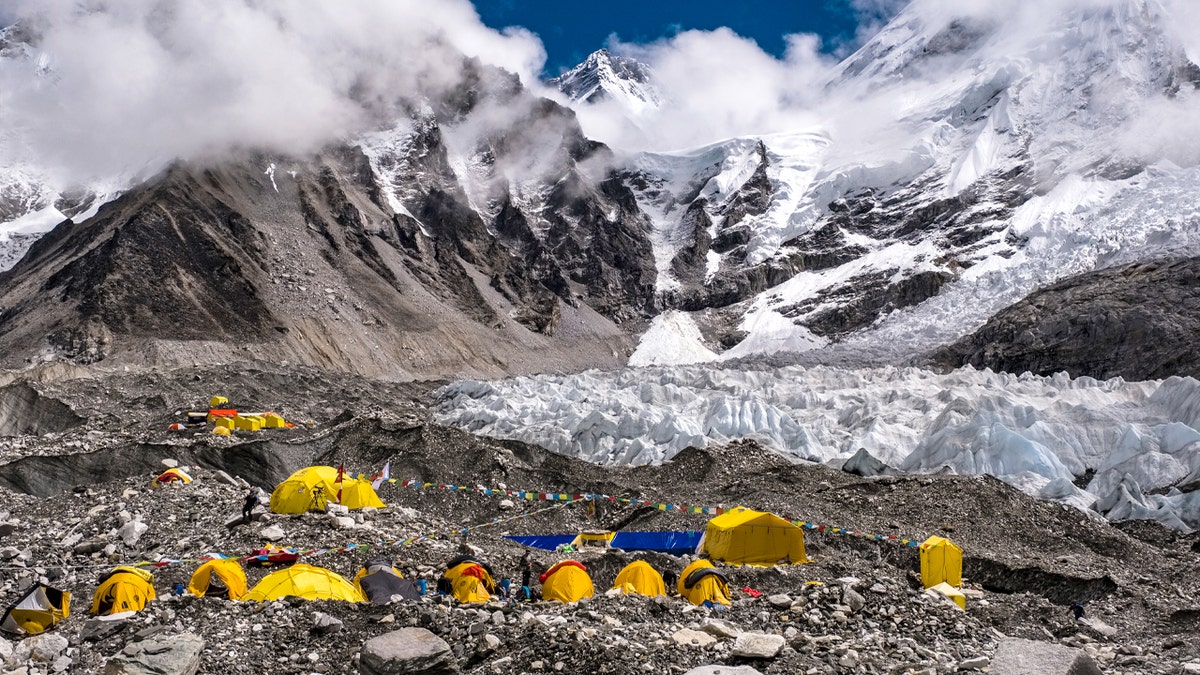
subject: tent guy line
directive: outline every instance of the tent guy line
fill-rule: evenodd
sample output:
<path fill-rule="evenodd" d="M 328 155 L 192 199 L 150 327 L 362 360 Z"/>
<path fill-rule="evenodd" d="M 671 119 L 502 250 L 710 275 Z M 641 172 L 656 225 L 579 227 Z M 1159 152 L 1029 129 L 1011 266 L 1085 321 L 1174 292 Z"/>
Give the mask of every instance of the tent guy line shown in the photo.
<path fill-rule="evenodd" d="M 598 493 L 564 493 L 558 492 L 514 490 L 476 486 L 462 486 L 447 484 L 407 480 L 398 483 L 402 486 L 417 489 L 435 489 L 453 492 L 474 492 L 485 495 L 508 496 L 540 501 L 606 501 L 648 507 L 663 511 L 675 511 L 692 514 L 721 515 L 730 511 L 735 507 L 717 506 L 692 506 L 615 496 Z M 885 541 L 915 548 L 921 546 L 921 541 L 903 538 L 896 535 L 880 535 L 847 528 L 819 524 L 803 520 L 790 520 L 791 523 L 811 531 L 848 535 L 878 541 Z M 398 479 L 389 479 L 394 484 Z"/>

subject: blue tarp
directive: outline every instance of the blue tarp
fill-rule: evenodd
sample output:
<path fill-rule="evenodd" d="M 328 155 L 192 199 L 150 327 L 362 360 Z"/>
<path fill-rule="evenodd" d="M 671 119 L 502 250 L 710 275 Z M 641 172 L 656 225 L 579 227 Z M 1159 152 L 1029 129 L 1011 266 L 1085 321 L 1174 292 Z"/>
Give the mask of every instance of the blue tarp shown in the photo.
<path fill-rule="evenodd" d="M 617 532 L 611 544 L 612 548 L 627 550 L 654 551 L 675 555 L 681 555 L 694 552 L 704 532 L 699 531 L 685 531 L 681 532 Z"/>
<path fill-rule="evenodd" d="M 686 531 L 682 532 L 617 532 L 610 547 L 617 549 L 635 551 L 652 551 L 678 555 L 693 553 L 704 533 L 699 531 Z M 546 550 L 555 550 L 561 545 L 570 543 L 578 535 L 572 534 L 562 535 L 541 535 L 507 536 L 505 537 L 525 546 Z"/>

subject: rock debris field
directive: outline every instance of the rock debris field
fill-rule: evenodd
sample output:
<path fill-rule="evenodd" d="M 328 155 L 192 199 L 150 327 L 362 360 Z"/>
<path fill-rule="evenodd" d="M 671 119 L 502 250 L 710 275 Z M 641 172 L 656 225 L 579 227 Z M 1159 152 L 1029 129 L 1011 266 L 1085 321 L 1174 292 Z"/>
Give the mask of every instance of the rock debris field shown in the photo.
<path fill-rule="evenodd" d="M 816 464 L 787 460 L 749 441 L 682 452 L 659 466 L 601 467 L 515 441 L 488 439 L 427 422 L 428 395 L 437 385 L 379 385 L 315 376 L 274 393 L 253 380 L 190 369 L 147 375 L 45 380 L 28 385 L 80 418 L 63 429 L 33 429 L 0 439 L 0 452 L 11 459 L 0 467 L 0 602 L 11 603 L 38 580 L 73 593 L 71 617 L 43 636 L 0 640 L 0 661 L 7 672 L 396 673 L 818 673 L 1069 672 L 1174 673 L 1200 671 L 1200 538 L 1144 521 L 1110 523 L 1064 505 L 1040 501 L 988 476 L 897 476 L 862 478 Z M 295 469 L 312 464 L 345 465 L 350 473 L 372 473 L 389 460 L 393 477 L 459 485 L 611 495 L 690 505 L 744 505 L 811 522 L 916 540 L 938 533 L 963 546 L 967 610 L 922 590 L 916 548 L 831 532 L 807 532 L 809 564 L 774 568 L 725 568 L 735 600 L 729 609 L 696 608 L 674 594 L 656 598 L 605 594 L 620 568 L 635 558 L 678 573 L 687 559 L 612 551 L 575 553 L 594 579 L 597 596 L 572 605 L 502 601 L 468 605 L 432 593 L 433 582 L 464 541 L 463 535 L 427 539 L 410 546 L 364 546 L 457 529 L 547 508 L 547 502 L 383 484 L 384 510 L 351 513 L 353 524 L 321 512 L 292 516 L 262 513 L 252 523 L 230 526 L 249 484 L 269 490 Z M 306 551 L 360 545 L 358 549 L 301 557 L 351 579 L 367 560 L 386 554 L 406 577 L 427 579 L 431 592 L 420 599 L 377 605 L 295 600 L 257 603 L 173 595 L 200 563 L 186 562 L 153 568 L 158 599 L 124 621 L 98 621 L 87 613 L 98 578 L 115 565 L 201 557 L 212 552 L 243 556 L 270 540 Z M 593 515 L 580 503 L 469 531 L 465 537 L 502 577 L 518 578 L 522 548 L 502 534 L 574 533 L 583 529 L 702 530 L 704 516 L 604 501 Z M 225 437 L 164 431 L 174 410 L 204 400 L 218 384 L 231 399 L 254 397 L 292 419 L 312 422 L 293 429 Z M 196 480 L 177 487 L 150 488 L 165 459 L 179 462 Z M 533 550 L 536 574 L 569 554 Z M 1086 621 L 1074 621 L 1067 605 L 1084 600 Z M 251 586 L 271 570 L 246 567 Z M 73 467 L 103 467 L 95 481 Z M 67 416 L 44 402 L 44 419 Z"/>

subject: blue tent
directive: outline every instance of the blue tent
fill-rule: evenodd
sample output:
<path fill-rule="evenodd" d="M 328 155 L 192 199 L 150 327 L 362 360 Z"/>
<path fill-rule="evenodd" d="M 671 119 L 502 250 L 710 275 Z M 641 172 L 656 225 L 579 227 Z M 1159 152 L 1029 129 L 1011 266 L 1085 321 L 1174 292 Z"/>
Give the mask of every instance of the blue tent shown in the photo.
<path fill-rule="evenodd" d="M 611 548 L 629 551 L 651 551 L 677 555 L 689 554 L 695 551 L 703 534 L 701 531 L 685 531 L 683 532 L 617 532 L 610 544 Z M 563 545 L 571 543 L 578 536 L 572 533 L 561 535 L 511 535 L 505 537 L 525 546 L 546 550 L 554 550 Z"/>

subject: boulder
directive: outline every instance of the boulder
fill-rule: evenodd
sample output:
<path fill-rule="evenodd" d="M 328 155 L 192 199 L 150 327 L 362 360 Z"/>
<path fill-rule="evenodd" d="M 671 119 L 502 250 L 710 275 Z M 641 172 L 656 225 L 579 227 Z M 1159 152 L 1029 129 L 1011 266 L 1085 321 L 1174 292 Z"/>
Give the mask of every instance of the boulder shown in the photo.
<path fill-rule="evenodd" d="M 708 647 L 718 640 L 708 633 L 702 632 L 688 628 L 682 628 L 672 634 L 671 639 L 677 644 L 685 646 L 696 646 L 702 648 Z"/>
<path fill-rule="evenodd" d="M 711 618 L 706 618 L 702 623 L 699 630 L 719 638 L 736 638 L 741 632 L 740 628 L 729 622 L 721 619 Z"/>
<path fill-rule="evenodd" d="M 166 458 L 161 460 L 162 465 L 169 469 L 178 467 L 180 463 L 176 460 L 171 458 Z"/>
<path fill-rule="evenodd" d="M 960 671 L 965 670 L 985 670 L 990 664 L 990 659 L 986 656 L 980 656 L 972 658 L 966 659 L 958 663 L 958 668 Z"/>
<path fill-rule="evenodd" d="M 760 633 L 743 632 L 735 640 L 732 653 L 734 657 L 765 659 L 775 658 L 786 644 L 784 636 Z"/>
<path fill-rule="evenodd" d="M 762 675 L 759 671 L 749 666 L 729 666 L 712 664 L 699 666 L 688 671 L 683 675 Z"/>
<path fill-rule="evenodd" d="M 265 539 L 272 542 L 278 541 L 284 538 L 285 534 L 283 530 L 279 525 L 275 524 L 262 529 L 260 532 L 260 536 Z"/>
<path fill-rule="evenodd" d="M 20 652 L 28 652 L 33 659 L 45 662 L 53 662 L 68 646 L 68 640 L 63 636 L 56 634 L 42 634 L 22 641 Z"/>
<path fill-rule="evenodd" d="M 104 671 L 104 675 L 195 675 L 199 670 L 205 642 L 200 636 L 190 633 L 168 635 L 159 633 L 150 637 L 129 643 L 119 653 L 108 660 Z"/>
<path fill-rule="evenodd" d="M 865 604 L 865 598 L 853 589 L 848 586 L 843 589 L 842 600 L 843 604 L 849 607 L 855 613 L 859 612 Z"/>
<path fill-rule="evenodd" d="M 842 471 L 855 475 L 867 477 L 900 475 L 899 471 L 871 455 L 865 448 L 860 448 L 853 456 L 845 461 L 842 466 Z"/>
<path fill-rule="evenodd" d="M 359 672 L 365 675 L 437 675 L 458 672 L 449 644 L 424 628 L 403 628 L 365 641 L 360 651 Z"/>
<path fill-rule="evenodd" d="M 1016 638 L 1009 638 L 1001 641 L 991 660 L 989 672 L 993 675 L 1101 675 L 1101 671 L 1091 657 L 1081 650 L 1061 645 Z"/>
<path fill-rule="evenodd" d="M 216 470 L 214 474 L 216 479 L 220 482 L 233 487 L 240 487 L 240 484 L 226 472 L 222 470 Z"/>
<path fill-rule="evenodd" d="M 783 609 L 790 608 L 793 602 L 791 597 L 786 594 L 775 594 L 767 597 L 767 602 L 777 608 Z"/>
<path fill-rule="evenodd" d="M 336 516 L 332 518 L 334 527 L 338 529 L 353 529 L 356 525 L 355 519 L 347 516 Z"/>
<path fill-rule="evenodd" d="M 142 536 L 150 527 L 139 519 L 134 519 L 123 525 L 118 531 L 118 533 L 125 545 L 131 547 L 135 546 Z"/>

